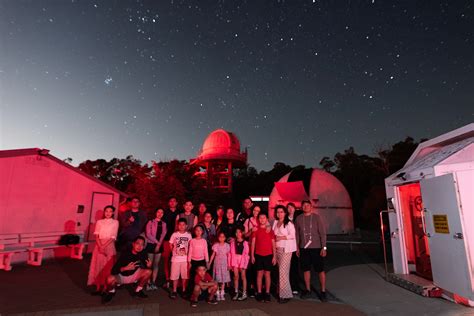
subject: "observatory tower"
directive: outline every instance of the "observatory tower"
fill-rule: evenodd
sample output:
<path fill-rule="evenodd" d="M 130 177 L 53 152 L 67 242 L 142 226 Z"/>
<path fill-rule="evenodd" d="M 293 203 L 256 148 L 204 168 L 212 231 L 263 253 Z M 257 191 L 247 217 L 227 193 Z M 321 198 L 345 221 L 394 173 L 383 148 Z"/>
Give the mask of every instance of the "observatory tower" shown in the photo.
<path fill-rule="evenodd" d="M 197 157 L 190 162 L 201 167 L 199 175 L 205 178 L 209 189 L 213 189 L 225 193 L 232 192 L 232 182 L 233 168 L 242 168 L 246 166 L 247 162 L 247 151 L 241 152 L 240 143 L 235 134 L 222 129 L 217 129 L 208 135 Z"/>

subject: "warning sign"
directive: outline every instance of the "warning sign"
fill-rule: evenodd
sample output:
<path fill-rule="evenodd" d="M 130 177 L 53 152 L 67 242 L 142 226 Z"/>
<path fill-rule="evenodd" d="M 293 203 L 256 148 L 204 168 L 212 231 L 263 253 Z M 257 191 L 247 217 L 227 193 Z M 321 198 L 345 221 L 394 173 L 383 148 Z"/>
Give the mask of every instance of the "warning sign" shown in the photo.
<path fill-rule="evenodd" d="M 449 230 L 448 219 L 447 215 L 433 215 L 433 220 L 434 228 L 436 233 L 447 234 L 449 234 Z"/>

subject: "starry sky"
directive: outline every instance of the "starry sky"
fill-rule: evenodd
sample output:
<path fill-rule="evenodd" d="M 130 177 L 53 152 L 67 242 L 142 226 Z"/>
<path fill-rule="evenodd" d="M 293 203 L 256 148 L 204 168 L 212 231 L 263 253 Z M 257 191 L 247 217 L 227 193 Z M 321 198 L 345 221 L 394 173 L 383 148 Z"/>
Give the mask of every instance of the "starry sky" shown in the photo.
<path fill-rule="evenodd" d="M 433 137 L 474 121 L 474 5 L 472 1 L 290 0 L 283 1 L 189 0 L 130 1 L 0 0 L 0 149 L 44 147 L 60 158 L 72 157 L 75 165 L 87 159 L 122 157 L 131 154 L 145 162 L 153 160 L 188 159 L 195 156 L 207 134 L 217 128 L 225 128 L 236 133 L 249 152 L 249 163 L 259 169 L 269 170 L 277 160 L 293 165 L 317 166 L 321 158 L 354 146 L 357 152 L 372 154 L 376 148 L 387 146 L 409 135 L 417 139 Z"/>

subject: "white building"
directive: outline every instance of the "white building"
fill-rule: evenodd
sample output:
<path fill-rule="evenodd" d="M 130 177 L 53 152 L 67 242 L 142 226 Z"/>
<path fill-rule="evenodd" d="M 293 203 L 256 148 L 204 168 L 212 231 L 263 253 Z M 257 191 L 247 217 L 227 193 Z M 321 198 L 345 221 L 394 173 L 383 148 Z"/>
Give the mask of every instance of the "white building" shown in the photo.
<path fill-rule="evenodd" d="M 403 168 L 385 180 L 386 190 L 388 200 L 390 231 L 394 272 L 390 279 L 409 288 L 409 284 L 427 289 L 423 294 L 428 295 L 438 292 L 457 301 L 472 305 L 474 301 L 474 123 L 468 125 L 420 144 Z"/>
<path fill-rule="evenodd" d="M 51 155 L 48 150 L 33 148 L 30 149 L 6 150 L 0 151 L 0 236 L 55 232 L 62 233 L 83 234 L 85 242 L 95 240 L 93 235 L 95 222 L 102 217 L 102 211 L 105 205 L 115 205 L 117 214 L 120 197 L 125 194 L 111 186 L 89 175 Z M 26 254 L 19 254 L 16 259 L 26 259 Z M 45 254 L 46 258 L 52 254 L 52 250 Z"/>

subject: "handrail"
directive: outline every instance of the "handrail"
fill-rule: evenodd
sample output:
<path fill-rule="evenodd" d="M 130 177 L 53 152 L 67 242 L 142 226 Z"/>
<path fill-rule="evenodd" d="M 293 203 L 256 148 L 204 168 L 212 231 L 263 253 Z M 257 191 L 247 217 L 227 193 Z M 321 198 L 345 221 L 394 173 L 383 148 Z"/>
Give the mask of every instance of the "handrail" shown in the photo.
<path fill-rule="evenodd" d="M 388 268 L 387 257 L 385 239 L 384 230 L 383 217 L 383 213 L 395 213 L 395 211 L 393 210 L 383 210 L 379 212 L 380 224 L 382 238 L 383 250 L 384 254 L 384 258 L 385 276 L 385 280 L 388 280 Z"/>

